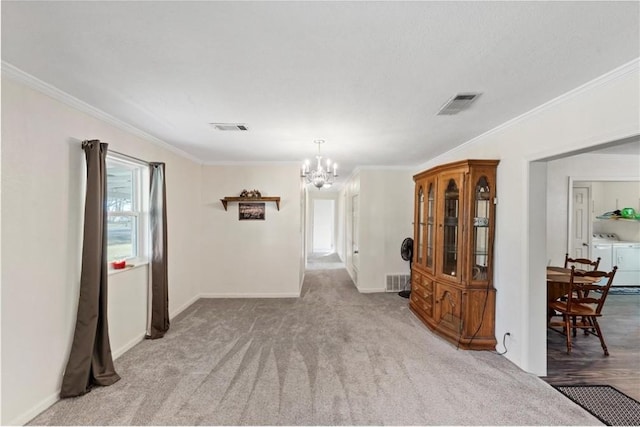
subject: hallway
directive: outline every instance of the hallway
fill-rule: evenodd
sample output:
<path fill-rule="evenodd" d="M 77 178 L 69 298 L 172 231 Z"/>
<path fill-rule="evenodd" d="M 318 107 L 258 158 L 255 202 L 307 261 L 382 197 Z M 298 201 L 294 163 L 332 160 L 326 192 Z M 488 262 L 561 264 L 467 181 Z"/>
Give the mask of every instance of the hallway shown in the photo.
<path fill-rule="evenodd" d="M 327 253 L 313 253 L 308 255 L 306 270 L 324 270 L 341 269 L 346 268 L 344 264 L 340 259 L 337 253 L 333 252 L 329 252 Z"/>

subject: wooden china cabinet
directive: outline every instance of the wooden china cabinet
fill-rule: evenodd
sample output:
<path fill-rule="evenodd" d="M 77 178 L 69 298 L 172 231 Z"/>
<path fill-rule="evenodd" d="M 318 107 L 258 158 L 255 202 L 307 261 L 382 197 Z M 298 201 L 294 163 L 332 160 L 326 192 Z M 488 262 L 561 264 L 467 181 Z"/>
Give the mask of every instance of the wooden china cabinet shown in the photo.
<path fill-rule="evenodd" d="M 410 308 L 431 330 L 463 349 L 490 350 L 495 349 L 495 290 L 493 286 L 493 241 L 495 226 L 496 171 L 499 160 L 465 160 L 435 167 L 415 175 L 414 250 L 411 280 Z"/>

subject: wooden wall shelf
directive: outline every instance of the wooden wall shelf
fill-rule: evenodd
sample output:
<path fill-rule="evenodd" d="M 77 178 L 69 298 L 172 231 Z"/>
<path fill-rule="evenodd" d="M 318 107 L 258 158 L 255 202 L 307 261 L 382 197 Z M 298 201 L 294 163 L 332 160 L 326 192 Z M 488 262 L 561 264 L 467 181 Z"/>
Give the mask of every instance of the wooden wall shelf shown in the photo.
<path fill-rule="evenodd" d="M 227 208 L 228 202 L 275 202 L 278 211 L 279 211 L 280 197 L 275 196 L 273 197 L 247 198 L 241 197 L 225 197 L 220 200 L 226 212 Z"/>

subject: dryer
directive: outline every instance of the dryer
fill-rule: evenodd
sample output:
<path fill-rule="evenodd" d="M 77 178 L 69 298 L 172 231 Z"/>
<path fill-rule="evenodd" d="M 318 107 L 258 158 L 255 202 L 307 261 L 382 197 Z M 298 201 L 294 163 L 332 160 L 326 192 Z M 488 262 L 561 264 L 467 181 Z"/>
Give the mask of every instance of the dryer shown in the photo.
<path fill-rule="evenodd" d="M 601 258 L 598 270 L 610 271 L 614 265 L 618 267 L 614 281 L 612 286 L 640 286 L 640 242 L 634 242 L 620 241 L 617 235 L 613 233 L 595 233 L 592 237 L 592 251 L 591 255 L 592 259 Z"/>

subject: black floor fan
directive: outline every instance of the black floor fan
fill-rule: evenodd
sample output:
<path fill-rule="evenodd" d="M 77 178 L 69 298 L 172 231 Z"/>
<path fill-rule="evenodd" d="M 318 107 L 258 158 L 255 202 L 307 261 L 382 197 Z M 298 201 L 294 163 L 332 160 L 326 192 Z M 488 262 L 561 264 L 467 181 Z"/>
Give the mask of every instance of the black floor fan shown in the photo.
<path fill-rule="evenodd" d="M 410 273 L 408 282 L 405 285 L 405 289 L 399 292 L 398 295 L 404 298 L 409 298 L 411 291 L 411 272 L 413 252 L 413 239 L 409 237 L 405 238 L 401 245 L 401 255 L 402 259 L 409 262 Z"/>

